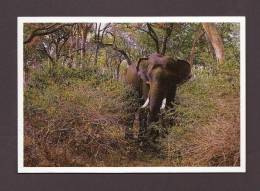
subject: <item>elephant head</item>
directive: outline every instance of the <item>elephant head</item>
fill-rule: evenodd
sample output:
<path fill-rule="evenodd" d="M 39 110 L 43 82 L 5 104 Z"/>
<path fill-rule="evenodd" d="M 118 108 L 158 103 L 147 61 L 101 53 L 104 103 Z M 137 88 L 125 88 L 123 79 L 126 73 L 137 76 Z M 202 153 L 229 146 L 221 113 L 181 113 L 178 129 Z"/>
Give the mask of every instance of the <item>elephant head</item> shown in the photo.
<path fill-rule="evenodd" d="M 146 101 L 141 108 L 149 107 L 149 111 L 148 123 L 153 122 L 158 120 L 158 113 L 161 111 L 159 110 L 170 106 L 174 101 L 176 90 L 176 85 L 180 84 L 184 82 L 191 77 L 191 68 L 190 64 L 186 61 L 182 60 L 175 60 L 168 56 L 163 56 L 156 53 L 151 55 L 146 59 L 140 59 L 137 65 L 136 69 L 139 81 L 141 92 L 143 97 Z"/>

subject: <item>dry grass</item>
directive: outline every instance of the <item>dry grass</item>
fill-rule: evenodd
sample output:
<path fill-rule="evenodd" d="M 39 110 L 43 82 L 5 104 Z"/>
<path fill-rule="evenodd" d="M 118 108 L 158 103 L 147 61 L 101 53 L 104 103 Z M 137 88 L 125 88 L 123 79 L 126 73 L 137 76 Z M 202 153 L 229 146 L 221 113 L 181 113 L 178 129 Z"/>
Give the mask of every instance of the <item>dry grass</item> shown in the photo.
<path fill-rule="evenodd" d="M 107 80 L 100 82 L 95 80 L 89 81 L 76 80 L 75 82 L 71 81 L 71 85 L 66 87 L 58 85 L 54 83 L 50 85 L 42 91 L 34 87 L 30 89 L 26 90 L 25 99 L 25 151 L 25 166 L 117 166 L 128 159 L 127 155 L 131 150 L 130 144 L 124 138 L 125 121 L 128 116 L 128 112 L 122 108 L 131 103 L 122 96 L 123 92 L 117 92 L 117 85 L 119 89 L 120 84 L 115 85 L 113 81 Z M 99 83 L 100 87 L 92 87 L 94 83 Z M 131 92 L 124 92 L 130 96 Z"/>
<path fill-rule="evenodd" d="M 169 164 L 176 166 L 240 166 L 240 109 L 239 86 L 239 76 L 235 76 L 236 83 L 230 83 L 230 80 L 225 80 L 227 76 L 221 73 L 221 75 L 215 76 L 209 76 L 207 81 L 205 81 L 205 77 L 200 77 L 186 86 L 181 90 L 182 104 L 177 106 L 177 113 L 175 118 L 176 124 L 172 128 L 168 137 L 164 140 L 162 140 L 164 147 L 164 151 Z M 193 96 L 189 95 L 193 93 Z"/>
<path fill-rule="evenodd" d="M 70 76 L 65 79 L 63 75 L 53 80 L 50 76 L 37 73 L 37 78 L 32 78 L 31 84 L 27 85 L 25 91 L 25 127 L 24 146 L 25 166 L 239 166 L 240 147 L 239 78 L 239 70 L 234 70 L 234 67 L 223 66 L 214 72 L 218 74 L 213 74 L 209 71 L 196 72 L 196 79 L 181 86 L 178 90 L 175 110 L 165 114 L 165 118 L 168 128 L 168 135 L 160 138 L 159 146 L 162 151 L 156 153 L 146 152 L 140 148 L 137 143 L 124 140 L 124 131 L 129 122 L 129 117 L 137 106 L 136 96 L 124 85 L 105 76 L 96 75 L 95 72 L 88 75 L 76 72 L 66 71 Z"/>

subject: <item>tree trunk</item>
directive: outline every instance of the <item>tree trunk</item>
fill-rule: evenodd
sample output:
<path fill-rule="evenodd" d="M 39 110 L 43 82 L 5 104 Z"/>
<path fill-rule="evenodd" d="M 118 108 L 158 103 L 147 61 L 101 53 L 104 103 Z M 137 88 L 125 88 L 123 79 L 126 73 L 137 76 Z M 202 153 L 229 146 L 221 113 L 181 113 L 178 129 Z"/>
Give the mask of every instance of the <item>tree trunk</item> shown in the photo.
<path fill-rule="evenodd" d="M 204 33 L 204 31 L 200 30 L 194 35 L 193 44 L 192 42 L 192 47 L 189 59 L 189 62 L 192 67 L 193 63 L 195 56 L 195 48 L 197 43 L 200 39 Z"/>
<path fill-rule="evenodd" d="M 121 63 L 120 59 L 118 65 L 117 63 L 116 72 L 116 79 L 119 80 L 120 68 Z"/>
<path fill-rule="evenodd" d="M 160 53 L 159 41 L 158 37 L 156 33 L 152 27 L 153 26 L 149 23 L 147 23 L 147 25 L 148 29 L 147 34 L 150 35 L 150 36 L 153 40 L 155 44 L 156 52 L 159 53 Z"/>
<path fill-rule="evenodd" d="M 97 65 L 98 59 L 99 45 L 99 43 L 97 43 L 96 46 L 95 54 L 94 65 Z"/>
<path fill-rule="evenodd" d="M 217 30 L 217 28 L 215 24 L 213 23 L 204 23 L 202 24 L 205 31 L 209 40 L 211 43 L 214 49 L 216 58 L 219 63 L 223 63 L 224 61 L 224 47 L 222 39 Z"/>
<path fill-rule="evenodd" d="M 96 43 L 95 57 L 94 64 L 97 65 L 98 59 L 98 54 L 100 46 L 100 31 L 101 23 L 97 24 L 96 22 L 95 40 L 95 41 L 97 44 Z"/>
<path fill-rule="evenodd" d="M 75 50 L 78 50 L 79 48 L 79 40 L 78 33 L 78 29 L 76 29 L 75 34 Z M 75 65 L 77 68 L 79 64 L 78 63 L 78 51 L 76 51 Z"/>
<path fill-rule="evenodd" d="M 82 24 L 81 29 L 81 42 L 82 40 L 81 45 L 81 59 L 83 59 L 85 55 L 86 51 L 86 42 L 89 26 L 86 24 Z"/>
<path fill-rule="evenodd" d="M 167 43 L 169 38 L 171 35 L 173 28 L 173 24 L 169 24 L 168 28 L 165 29 L 165 35 L 163 41 L 161 54 L 164 55 L 165 55 L 167 47 Z"/>

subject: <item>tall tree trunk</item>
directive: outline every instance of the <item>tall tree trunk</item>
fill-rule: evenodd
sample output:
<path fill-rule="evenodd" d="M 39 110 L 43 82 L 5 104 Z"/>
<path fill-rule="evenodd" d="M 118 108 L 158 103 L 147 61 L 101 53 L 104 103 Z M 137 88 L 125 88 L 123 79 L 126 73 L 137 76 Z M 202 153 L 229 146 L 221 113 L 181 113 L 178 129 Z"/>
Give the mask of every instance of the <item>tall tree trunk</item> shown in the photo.
<path fill-rule="evenodd" d="M 79 44 L 78 29 L 78 25 L 75 32 L 75 50 L 78 50 L 79 48 Z M 75 67 L 78 67 L 79 63 L 78 65 L 78 51 L 76 51 L 75 55 L 76 53 L 75 63 Z"/>
<path fill-rule="evenodd" d="M 116 69 L 116 79 L 119 80 L 120 68 L 121 63 L 121 59 L 119 59 L 118 62 Z"/>
<path fill-rule="evenodd" d="M 189 59 L 189 62 L 192 67 L 193 63 L 195 56 L 195 48 L 197 43 L 200 39 L 204 33 L 204 31 L 200 30 L 194 35 L 193 44 L 192 42 L 192 47 Z"/>
<path fill-rule="evenodd" d="M 164 55 L 165 55 L 167 47 L 167 43 L 169 38 L 171 35 L 173 28 L 173 24 L 172 23 L 170 24 L 169 25 L 165 30 L 165 34 L 162 45 L 162 49 L 161 54 Z"/>
<path fill-rule="evenodd" d="M 217 28 L 215 24 L 213 23 L 204 23 L 202 24 L 205 31 L 209 40 L 211 43 L 214 49 L 216 58 L 219 63 L 223 63 L 225 58 L 224 55 L 224 47 L 222 39 L 217 30 Z"/>
<path fill-rule="evenodd" d="M 81 45 L 81 59 L 84 58 L 86 50 L 86 42 L 88 30 L 88 25 L 86 24 L 82 24 L 81 29 L 81 42 L 82 40 Z"/>
<path fill-rule="evenodd" d="M 95 57 L 94 64 L 97 65 L 98 57 L 99 47 L 100 49 L 99 44 L 99 43 L 96 44 Z"/>
<path fill-rule="evenodd" d="M 155 44 L 156 52 L 159 53 L 160 53 L 160 50 L 159 41 L 158 37 L 156 33 L 152 27 L 151 23 L 147 23 L 147 27 L 148 29 L 147 33 L 153 40 Z"/>
<path fill-rule="evenodd" d="M 84 38 L 84 29 L 81 29 L 80 34 L 81 32 L 80 36 L 81 35 L 80 51 L 80 58 L 81 62 L 82 62 L 84 55 L 83 47 L 85 43 Z"/>
<path fill-rule="evenodd" d="M 96 22 L 96 27 L 95 38 L 96 46 L 95 57 L 94 64 L 97 65 L 98 58 L 98 54 L 100 46 L 100 31 L 101 23 L 97 24 Z"/>

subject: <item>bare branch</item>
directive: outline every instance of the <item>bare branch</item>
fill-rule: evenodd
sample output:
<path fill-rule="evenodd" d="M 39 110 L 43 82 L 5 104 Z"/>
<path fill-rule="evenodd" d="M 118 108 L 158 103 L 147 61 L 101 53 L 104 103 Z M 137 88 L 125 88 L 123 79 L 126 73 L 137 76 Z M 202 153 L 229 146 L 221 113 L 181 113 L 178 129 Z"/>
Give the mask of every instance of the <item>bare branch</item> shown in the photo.
<path fill-rule="evenodd" d="M 50 34 L 55 32 L 62 28 L 62 27 L 67 26 L 71 26 L 74 24 L 55 24 L 45 27 L 39 28 L 34 30 L 24 42 L 24 44 L 30 43 L 36 36 L 42 36 Z"/>
<path fill-rule="evenodd" d="M 156 33 L 152 27 L 153 26 L 149 23 L 147 23 L 147 25 L 149 32 L 147 34 L 154 40 L 157 53 L 160 53 L 159 42 L 158 37 Z"/>

